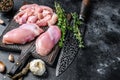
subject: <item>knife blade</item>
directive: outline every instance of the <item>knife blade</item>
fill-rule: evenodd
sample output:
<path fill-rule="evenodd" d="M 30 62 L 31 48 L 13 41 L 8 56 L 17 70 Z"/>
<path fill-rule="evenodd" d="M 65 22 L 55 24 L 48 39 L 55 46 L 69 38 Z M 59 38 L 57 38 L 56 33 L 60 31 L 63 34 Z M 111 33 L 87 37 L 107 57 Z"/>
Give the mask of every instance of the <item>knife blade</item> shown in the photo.
<path fill-rule="evenodd" d="M 69 31 L 67 31 L 65 40 L 63 48 L 62 47 L 61 51 L 58 61 L 56 69 L 56 76 L 59 76 L 60 75 L 67 70 L 67 69 L 74 60 L 79 50 L 79 48 L 78 44 L 79 44 L 75 37 L 73 32 Z M 90 2 L 90 0 L 82 0 L 81 9 L 79 17 L 80 21 L 84 24 L 81 25 L 82 29 L 81 28 L 82 31 L 81 32 L 82 36 L 84 36 L 85 30 L 84 21 L 85 23 L 86 14 L 87 14 Z"/>

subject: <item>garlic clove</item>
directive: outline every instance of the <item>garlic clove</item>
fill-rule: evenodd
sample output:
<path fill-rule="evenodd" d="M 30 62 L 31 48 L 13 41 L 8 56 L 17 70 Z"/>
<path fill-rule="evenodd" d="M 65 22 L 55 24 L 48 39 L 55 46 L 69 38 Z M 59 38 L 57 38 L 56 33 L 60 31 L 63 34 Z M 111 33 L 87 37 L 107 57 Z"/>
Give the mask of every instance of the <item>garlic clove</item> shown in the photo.
<path fill-rule="evenodd" d="M 30 70 L 34 75 L 41 76 L 45 73 L 46 69 L 45 64 L 41 59 L 36 59 L 30 62 L 30 67 L 29 68 Z"/>
<path fill-rule="evenodd" d="M 9 54 L 8 59 L 10 62 L 14 62 L 14 58 L 13 54 Z"/>
<path fill-rule="evenodd" d="M 0 24 L 3 24 L 4 22 L 1 18 L 0 20 Z"/>
<path fill-rule="evenodd" d="M 0 63 L 0 71 L 1 73 L 5 71 L 6 66 L 5 65 L 1 60 Z"/>

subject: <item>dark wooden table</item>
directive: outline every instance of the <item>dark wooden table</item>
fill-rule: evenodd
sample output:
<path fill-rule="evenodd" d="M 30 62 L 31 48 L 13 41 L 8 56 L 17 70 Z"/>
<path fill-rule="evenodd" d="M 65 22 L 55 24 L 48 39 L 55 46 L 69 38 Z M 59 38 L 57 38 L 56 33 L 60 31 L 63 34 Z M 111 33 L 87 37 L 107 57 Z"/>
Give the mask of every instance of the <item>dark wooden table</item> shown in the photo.
<path fill-rule="evenodd" d="M 74 61 L 70 66 L 63 74 L 58 77 L 55 76 L 55 64 L 54 67 L 47 66 L 48 76 L 44 77 L 39 77 L 33 76 L 33 74 L 29 72 L 24 78 L 24 80 L 120 80 L 120 1 L 118 0 L 91 0 L 92 2 L 91 11 L 90 16 L 87 23 L 87 29 L 85 37 L 85 41 L 86 47 L 82 52 L 79 52 Z M 5 21 L 5 25 L 0 25 L 0 35 L 2 32 L 7 26 L 15 13 L 24 2 L 28 2 L 40 4 L 49 6 L 53 8 L 54 8 L 54 0 L 14 0 L 14 7 L 13 12 L 12 12 L 8 14 L 1 14 L 0 12 L 0 18 L 4 19 Z M 79 13 L 81 0 L 56 0 L 61 2 L 63 7 L 64 8 L 66 12 L 75 12 Z M 7 70 L 5 71 L 9 71 L 13 64 L 14 63 L 9 62 L 8 57 L 9 53 L 11 53 L 11 52 L 1 51 L 0 49 L 0 60 L 4 62 L 6 64 Z M 0 73 L 0 80 L 7 80 L 9 79 L 5 77 L 7 72 L 3 74 Z M 14 54 L 16 61 L 20 54 L 18 53 L 14 53 L 12 52 Z"/>

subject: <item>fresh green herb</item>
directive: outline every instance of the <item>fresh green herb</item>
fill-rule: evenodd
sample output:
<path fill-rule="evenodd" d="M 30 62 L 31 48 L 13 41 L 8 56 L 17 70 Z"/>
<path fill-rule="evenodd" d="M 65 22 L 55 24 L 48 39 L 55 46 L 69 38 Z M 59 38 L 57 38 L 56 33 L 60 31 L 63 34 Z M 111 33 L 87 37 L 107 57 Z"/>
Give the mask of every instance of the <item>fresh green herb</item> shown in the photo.
<path fill-rule="evenodd" d="M 77 13 L 71 13 L 73 20 L 73 26 L 72 24 L 73 28 L 74 29 L 72 29 L 74 33 L 74 35 L 78 41 L 79 42 L 79 46 L 80 48 L 84 47 L 83 43 L 82 36 L 78 27 L 81 25 L 79 24 L 82 24 L 78 17 Z"/>
<path fill-rule="evenodd" d="M 64 10 L 60 5 L 59 3 L 55 2 L 55 6 L 56 12 L 58 16 L 58 23 L 57 24 L 58 26 L 61 30 L 61 34 L 62 34 L 61 38 L 59 42 L 59 46 L 62 47 L 64 43 L 65 38 L 66 30 L 70 30 L 74 32 L 74 36 L 75 36 L 79 43 L 79 47 L 81 48 L 84 47 L 83 43 L 82 36 L 78 27 L 80 26 L 81 22 L 78 17 L 77 13 L 71 13 L 73 20 L 73 25 L 72 26 L 74 27 L 71 27 L 68 23 L 67 17 L 66 16 L 68 15 L 66 15 Z"/>
<path fill-rule="evenodd" d="M 67 26 L 67 20 L 66 15 L 64 10 L 60 5 L 59 3 L 55 2 L 55 6 L 56 12 L 58 16 L 58 23 L 57 24 L 58 26 L 61 30 L 61 34 L 62 34 L 61 38 L 59 42 L 59 46 L 62 47 L 65 39 L 65 37 Z"/>

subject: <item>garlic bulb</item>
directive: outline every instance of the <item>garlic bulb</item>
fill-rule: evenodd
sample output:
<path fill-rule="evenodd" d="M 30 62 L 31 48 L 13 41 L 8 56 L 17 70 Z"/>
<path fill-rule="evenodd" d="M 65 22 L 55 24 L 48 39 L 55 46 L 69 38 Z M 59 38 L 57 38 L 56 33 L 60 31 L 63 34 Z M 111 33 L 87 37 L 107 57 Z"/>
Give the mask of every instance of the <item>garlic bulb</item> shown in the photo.
<path fill-rule="evenodd" d="M 4 72 L 5 71 L 5 67 L 6 67 L 4 63 L 1 61 L 0 62 L 0 72 Z"/>
<path fill-rule="evenodd" d="M 30 62 L 30 67 L 29 68 L 31 72 L 35 75 L 39 76 L 43 75 L 46 70 L 45 63 L 40 59 L 36 59 Z"/>

